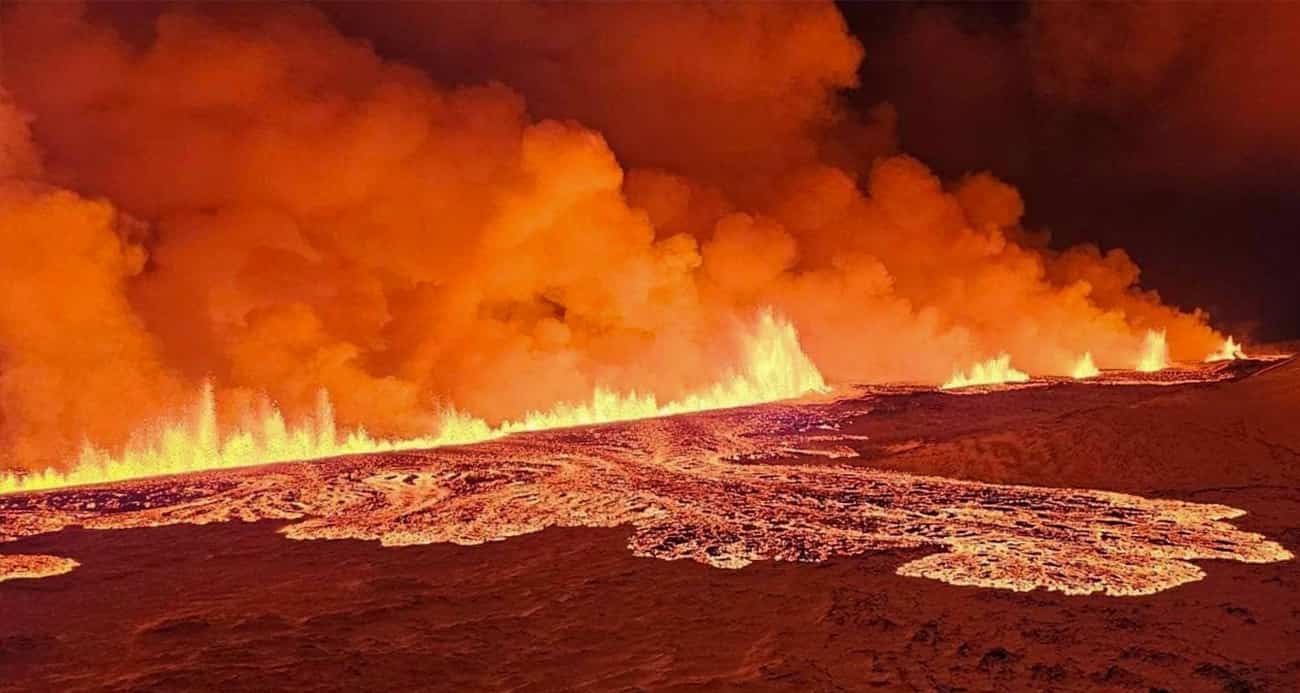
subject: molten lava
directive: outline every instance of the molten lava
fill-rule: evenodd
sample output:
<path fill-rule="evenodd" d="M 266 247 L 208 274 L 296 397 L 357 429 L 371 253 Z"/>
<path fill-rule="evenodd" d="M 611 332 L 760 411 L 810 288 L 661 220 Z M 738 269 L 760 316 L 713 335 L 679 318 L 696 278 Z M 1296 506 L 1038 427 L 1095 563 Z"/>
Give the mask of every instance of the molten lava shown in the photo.
<path fill-rule="evenodd" d="M 13 579 L 34 579 L 53 576 L 67 573 L 78 567 L 79 563 L 74 560 L 57 556 L 24 554 L 26 555 L 0 555 L 0 582 Z"/>
<path fill-rule="evenodd" d="M 950 379 L 942 385 L 940 389 L 956 389 L 979 385 L 988 385 L 1029 381 L 1029 375 L 1012 367 L 1010 363 L 1010 356 L 1004 352 L 996 357 L 974 365 L 970 370 L 969 375 L 961 371 L 955 371 Z"/>
<path fill-rule="evenodd" d="M 1169 366 L 1169 356 L 1165 330 L 1149 330 L 1144 337 L 1141 357 L 1135 369 L 1140 372 L 1150 373 L 1162 370 Z"/>
<path fill-rule="evenodd" d="M 1090 352 L 1085 352 L 1073 368 L 1071 374 L 1074 379 L 1087 379 L 1095 377 L 1099 375 L 1100 371 L 1096 366 Z"/>
<path fill-rule="evenodd" d="M 1235 343 L 1233 337 L 1229 336 L 1225 340 L 1219 350 L 1206 357 L 1205 362 L 1209 363 L 1221 361 L 1243 359 L 1247 357 L 1241 346 Z"/>
<path fill-rule="evenodd" d="M 1016 590 L 1047 589 L 1073 594 L 1147 595 L 1204 577 L 1194 560 L 1213 559 L 1263 563 L 1293 558 L 1280 544 L 1224 522 L 1243 513 L 1232 507 L 1098 491 L 991 484 L 884 471 L 867 466 L 803 461 L 812 455 L 835 459 L 857 455 L 863 437 L 842 429 L 892 398 L 912 396 L 885 389 L 853 399 L 828 402 L 777 403 L 555 431 L 538 431 L 466 446 L 338 457 L 309 464 L 283 464 L 0 497 L 0 542 L 57 531 L 70 525 L 101 529 L 272 519 L 290 522 L 280 531 L 290 539 L 361 539 L 393 546 L 445 543 L 471 545 L 537 532 L 550 527 L 629 527 L 629 548 L 638 555 L 670 560 L 688 559 L 719 568 L 739 568 L 759 560 L 816 561 L 880 550 L 928 548 L 940 550 L 905 562 L 897 572 L 956 584 Z M 53 557 L 10 557 L 0 561 L 0 578 L 64 572 L 76 564 Z"/>
<path fill-rule="evenodd" d="M 364 429 L 339 432 L 327 392 L 321 392 L 315 417 L 290 426 L 275 406 L 268 406 L 254 423 L 223 432 L 218 425 L 213 387 L 206 385 L 189 416 L 148 428 L 137 438 L 142 441 L 117 456 L 89 445 L 83 449 L 78 465 L 67 473 L 54 470 L 24 476 L 0 474 L 0 493 L 92 484 L 161 475 L 365 453 L 429 448 L 480 442 L 516 433 L 680 414 L 782 400 L 828 390 L 822 376 L 800 347 L 797 333 L 791 324 L 769 310 L 762 310 L 753 328 L 742 336 L 743 360 L 741 370 L 728 374 L 708 388 L 660 405 L 653 394 L 619 393 L 598 387 L 587 402 L 560 404 L 548 411 L 528 413 L 524 418 L 491 426 L 484 420 L 453 409 L 443 413 L 438 432 L 429 436 L 392 440 L 371 437 Z"/>

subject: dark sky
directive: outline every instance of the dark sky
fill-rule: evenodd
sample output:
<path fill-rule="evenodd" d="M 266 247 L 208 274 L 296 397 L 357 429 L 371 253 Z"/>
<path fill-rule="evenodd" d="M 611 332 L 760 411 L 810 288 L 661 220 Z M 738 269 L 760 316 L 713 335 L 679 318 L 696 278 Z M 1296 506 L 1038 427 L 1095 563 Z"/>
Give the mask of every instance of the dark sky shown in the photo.
<path fill-rule="evenodd" d="M 1293 76 L 1300 73 L 1300 6 L 1162 4 L 1157 6 L 1110 5 L 1086 16 L 1046 12 L 1025 4 L 840 4 L 841 10 L 866 49 L 859 90 L 848 97 L 859 107 L 889 100 L 898 110 L 900 146 L 948 177 L 985 168 L 1019 187 L 1026 200 L 1029 225 L 1050 228 L 1055 246 L 1090 241 L 1127 250 L 1143 269 L 1143 284 L 1176 304 L 1208 309 L 1217 325 L 1264 340 L 1300 337 L 1300 243 L 1296 238 L 1300 212 L 1300 90 Z"/>

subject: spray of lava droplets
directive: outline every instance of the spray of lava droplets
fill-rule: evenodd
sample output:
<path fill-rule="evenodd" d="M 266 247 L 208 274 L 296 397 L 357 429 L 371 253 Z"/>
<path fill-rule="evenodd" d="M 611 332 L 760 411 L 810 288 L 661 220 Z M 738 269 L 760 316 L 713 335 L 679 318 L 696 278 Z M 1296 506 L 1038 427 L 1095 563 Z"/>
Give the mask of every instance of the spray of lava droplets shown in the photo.
<path fill-rule="evenodd" d="M 1025 382 L 1029 380 L 1029 375 L 1012 367 L 1010 363 L 1010 355 L 1003 353 L 996 357 L 972 366 L 969 372 L 956 371 L 951 378 L 942 385 L 940 389 L 955 389 L 981 385 L 989 385 L 1007 383 Z"/>
<path fill-rule="evenodd" d="M 1071 376 L 1076 379 L 1088 379 L 1098 376 L 1100 373 L 1093 360 L 1090 352 L 1086 352 L 1079 360 L 1072 371 Z"/>
<path fill-rule="evenodd" d="M 1243 359 L 1248 358 L 1241 346 L 1236 343 L 1233 337 L 1229 336 L 1218 350 L 1206 357 L 1205 361 L 1208 363 L 1221 361 Z"/>
<path fill-rule="evenodd" d="M 1165 331 L 1147 331 L 1143 344 L 1142 354 L 1136 367 L 1137 371 L 1145 373 L 1157 372 L 1169 367 L 1169 355 Z"/>

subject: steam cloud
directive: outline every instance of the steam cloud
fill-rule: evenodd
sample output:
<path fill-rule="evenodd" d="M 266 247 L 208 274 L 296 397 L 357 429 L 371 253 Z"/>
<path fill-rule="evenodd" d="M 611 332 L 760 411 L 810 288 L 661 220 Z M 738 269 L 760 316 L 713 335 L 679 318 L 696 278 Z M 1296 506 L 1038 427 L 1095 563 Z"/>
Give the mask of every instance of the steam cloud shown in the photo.
<path fill-rule="evenodd" d="M 1019 224 L 1025 205 L 1015 189 L 984 172 L 945 185 L 918 160 L 894 153 L 893 115 L 885 106 L 862 118 L 837 107 L 838 91 L 853 86 L 862 51 L 831 5 L 639 6 L 397 6 L 409 15 L 379 16 L 367 30 L 410 45 L 429 72 L 379 58 L 367 42 L 341 35 L 322 11 L 300 6 L 166 8 L 141 32 L 72 4 L 7 4 L 2 16 L 3 96 L 0 100 L 0 456 L 0 467 L 66 467 L 83 440 L 119 446 L 141 422 L 176 408 L 210 378 L 230 418 L 265 394 L 293 417 L 312 411 L 322 386 L 332 395 L 340 423 L 391 436 L 425 434 L 447 403 L 493 420 L 586 397 L 596 385 L 674 398 L 715 379 L 735 358 L 735 325 L 770 304 L 797 324 L 806 350 L 830 381 L 943 381 L 954 371 L 1006 351 L 1017 368 L 1036 374 L 1069 374 L 1085 351 L 1102 367 L 1133 367 L 1147 329 L 1165 329 L 1172 358 L 1200 361 L 1222 341 L 1200 313 L 1184 314 L 1137 287 L 1138 269 L 1123 252 L 1080 247 L 1057 252 Z"/>

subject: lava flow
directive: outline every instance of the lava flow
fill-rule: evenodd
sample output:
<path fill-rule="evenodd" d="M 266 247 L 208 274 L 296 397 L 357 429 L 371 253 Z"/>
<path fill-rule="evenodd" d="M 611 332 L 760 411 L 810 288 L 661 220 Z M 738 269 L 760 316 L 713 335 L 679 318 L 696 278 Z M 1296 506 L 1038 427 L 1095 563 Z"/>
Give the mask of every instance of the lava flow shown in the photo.
<path fill-rule="evenodd" d="M 0 8 L 0 278 L 0 541 L 81 525 L 96 528 L 264 519 L 288 520 L 291 539 L 358 537 L 393 544 L 492 541 L 553 526 L 630 526 L 636 554 L 734 568 L 759 559 L 811 560 L 905 546 L 942 550 L 901 566 L 900 573 L 992 587 L 1140 595 L 1199 578 L 1193 559 L 1279 560 L 1290 555 L 1277 544 L 1223 523 L 1236 509 L 1087 491 L 982 484 L 783 459 L 812 453 L 840 460 L 858 454 L 837 426 L 887 392 L 827 404 L 828 384 L 898 383 L 977 396 L 993 388 L 1197 382 L 1235 377 L 1245 355 L 1197 310 L 1184 310 L 1138 282 L 1141 271 L 1123 249 L 1057 245 L 1029 223 L 1021 191 L 985 171 L 948 179 L 899 149 L 898 108 L 885 102 L 867 112 L 853 109 L 865 50 L 834 4 L 500 5 L 480 37 L 465 16 L 411 23 L 447 74 L 344 27 L 314 3 L 163 4 L 116 12 L 82 3 L 4 3 Z M 37 577 L 76 569 L 68 558 L 3 556 L 0 577 Z"/>
<path fill-rule="evenodd" d="M 0 473 L 0 493 L 46 489 L 206 470 L 353 454 L 429 448 L 480 442 L 515 433 L 672 415 L 775 401 L 828 390 L 823 378 L 801 349 L 794 327 L 768 309 L 760 312 L 753 329 L 742 336 L 743 367 L 696 393 L 661 405 L 652 394 L 618 393 L 598 387 L 586 403 L 561 403 L 547 412 L 529 412 L 524 418 L 492 426 L 482 419 L 452 409 L 442 415 L 438 433 L 428 436 L 394 440 L 371 437 L 364 429 L 339 432 L 327 393 L 321 392 L 315 417 L 290 427 L 275 406 L 265 406 L 253 423 L 223 433 L 218 426 L 213 388 L 206 385 L 190 416 L 146 427 L 141 442 L 117 456 L 90 445 L 84 446 L 78 465 L 66 473 L 51 469 L 23 476 Z"/>
<path fill-rule="evenodd" d="M 638 555 L 670 560 L 688 559 L 723 568 L 739 568 L 758 560 L 815 561 L 888 549 L 933 548 L 940 551 L 902 564 L 897 573 L 964 585 L 1020 590 L 1043 588 L 1073 594 L 1141 595 L 1201 579 L 1203 571 L 1189 561 L 1209 558 L 1268 563 L 1293 557 L 1281 545 L 1223 522 L 1243 512 L 1223 505 L 1151 499 L 1111 492 L 989 484 L 882 471 L 859 466 L 791 461 L 799 457 L 852 458 L 860 438 L 841 430 L 897 391 L 866 389 L 855 397 L 832 402 L 777 403 L 571 429 L 531 432 L 469 445 L 417 451 L 371 453 L 316 461 L 139 480 L 101 486 L 0 497 L 0 541 L 56 531 L 70 525 L 101 529 L 273 519 L 290 522 L 282 531 L 290 539 L 363 539 L 391 546 L 447 542 L 469 545 L 531 533 L 555 526 L 631 527 L 630 549 Z M 76 564 L 60 557 L 25 557 L 0 562 L 9 578 L 70 571 Z"/>

